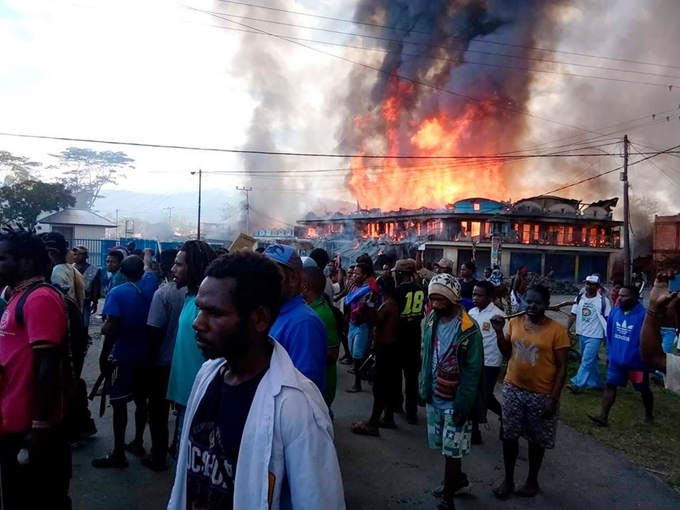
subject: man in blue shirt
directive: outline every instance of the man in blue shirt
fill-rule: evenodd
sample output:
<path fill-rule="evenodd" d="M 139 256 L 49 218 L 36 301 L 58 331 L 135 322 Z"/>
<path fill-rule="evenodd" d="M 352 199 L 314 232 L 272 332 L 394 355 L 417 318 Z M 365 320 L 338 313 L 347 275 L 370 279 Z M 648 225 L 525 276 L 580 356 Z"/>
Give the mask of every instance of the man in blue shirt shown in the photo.
<path fill-rule="evenodd" d="M 270 331 L 270 336 L 277 340 L 286 350 L 293 362 L 294 366 L 317 386 L 323 395 L 325 394 L 325 377 L 327 342 L 327 334 L 324 324 L 318 316 L 305 302 L 301 294 L 303 263 L 296 251 L 290 246 L 278 244 L 270 245 L 263 254 L 276 262 L 282 275 L 282 297 L 283 303 L 279 316 Z"/>
<path fill-rule="evenodd" d="M 121 264 L 120 270 L 127 282 L 112 289 L 107 296 L 103 310 L 106 320 L 102 329 L 104 340 L 99 362 L 102 374 L 111 374 L 110 400 L 113 410 L 114 449 L 112 453 L 93 460 L 92 465 L 99 468 L 127 467 L 128 463 L 125 454 L 126 448 L 136 454 L 143 454 L 142 440 L 148 412 L 146 398 L 145 375 L 149 370 L 149 343 L 146 334 L 146 324 L 152 300 L 159 283 L 157 276 L 151 272 L 145 272 L 143 259 L 133 255 L 125 258 Z M 136 405 L 135 419 L 136 437 L 129 445 L 125 445 L 125 435 L 127 424 L 127 403 L 134 400 Z"/>
<path fill-rule="evenodd" d="M 607 336 L 608 364 L 606 386 L 603 396 L 601 413 L 595 416 L 587 415 L 597 425 L 607 427 L 609 413 L 615 401 L 618 387 L 625 387 L 630 380 L 634 389 L 640 393 L 645 410 L 644 424 L 652 425 L 654 420 L 653 411 L 654 398 L 649 386 L 649 368 L 642 359 L 640 351 L 640 339 L 642 327 L 645 316 L 645 308 L 639 301 L 639 289 L 632 284 L 621 288 L 619 292 L 618 307 L 614 308 L 608 317 L 607 326 Z"/>

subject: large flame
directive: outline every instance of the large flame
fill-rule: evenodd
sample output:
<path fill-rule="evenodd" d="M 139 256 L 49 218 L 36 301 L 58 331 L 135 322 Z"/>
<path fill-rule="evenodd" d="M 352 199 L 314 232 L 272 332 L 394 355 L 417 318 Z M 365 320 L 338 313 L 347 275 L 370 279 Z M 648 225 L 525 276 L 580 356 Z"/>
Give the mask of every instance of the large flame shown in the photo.
<path fill-rule="evenodd" d="M 473 159 L 452 160 L 444 159 L 417 160 L 405 159 L 368 159 L 363 156 L 370 151 L 366 146 L 352 159 L 349 186 L 362 207 L 380 207 L 383 211 L 402 208 L 413 209 L 421 207 L 441 208 L 460 199 L 481 196 L 497 200 L 507 199 L 507 192 L 500 171 L 503 162 L 495 160 Z M 489 107 L 482 104 L 467 105 L 459 116 L 453 117 L 444 111 L 439 111 L 422 120 L 405 122 L 401 115 L 402 106 L 413 92 L 413 85 L 394 78 L 390 82 L 388 96 L 378 113 L 355 117 L 353 126 L 359 131 L 366 126 L 375 126 L 373 115 L 380 115 L 384 131 L 381 135 L 387 146 L 387 154 L 395 156 L 405 154 L 421 156 L 468 156 L 474 154 L 492 154 L 497 146 L 496 140 L 489 140 L 483 129 Z M 400 147 L 400 142 L 407 141 L 408 147 Z"/>

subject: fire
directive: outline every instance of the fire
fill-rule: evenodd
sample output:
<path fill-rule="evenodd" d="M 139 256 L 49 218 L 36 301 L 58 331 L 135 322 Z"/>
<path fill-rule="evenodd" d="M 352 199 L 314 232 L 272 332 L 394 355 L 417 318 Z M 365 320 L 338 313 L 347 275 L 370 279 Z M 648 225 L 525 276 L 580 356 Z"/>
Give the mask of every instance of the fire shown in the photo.
<path fill-rule="evenodd" d="M 317 229 L 314 227 L 308 227 L 307 230 L 307 238 L 314 238 L 318 237 Z"/>
<path fill-rule="evenodd" d="M 481 196 L 500 200 L 508 197 L 501 174 L 501 161 L 469 159 L 450 160 L 444 159 L 421 160 L 393 159 L 376 160 L 364 158 L 365 153 L 374 152 L 375 143 L 366 142 L 364 147 L 352 160 L 349 187 L 363 207 L 379 207 L 385 210 L 404 208 L 416 209 L 422 207 L 441 208 L 460 199 Z M 413 92 L 413 85 L 394 78 L 390 81 L 388 96 L 377 114 L 381 122 L 377 124 L 371 114 L 354 118 L 354 127 L 361 132 L 365 126 L 367 132 L 372 126 L 379 125 L 385 130 L 381 134 L 389 155 L 413 154 L 419 156 L 464 156 L 468 154 L 494 153 L 497 145 L 495 140 L 485 139 L 484 124 L 489 106 L 477 104 L 466 106 L 460 115 L 453 117 L 445 111 L 438 111 L 421 121 L 412 121 L 403 114 L 403 106 Z M 370 141 L 372 133 L 366 132 L 366 139 Z"/>

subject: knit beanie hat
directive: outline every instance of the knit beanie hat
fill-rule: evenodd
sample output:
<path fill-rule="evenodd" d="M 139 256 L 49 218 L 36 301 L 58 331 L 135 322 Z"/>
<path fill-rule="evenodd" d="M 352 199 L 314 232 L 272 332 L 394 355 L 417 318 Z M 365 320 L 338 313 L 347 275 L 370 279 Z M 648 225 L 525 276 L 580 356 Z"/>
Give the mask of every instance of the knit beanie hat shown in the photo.
<path fill-rule="evenodd" d="M 438 294 L 443 296 L 454 304 L 459 304 L 461 300 L 461 288 L 460 284 L 456 278 L 449 274 L 442 273 L 434 276 L 429 283 L 428 292 L 429 295 Z"/>

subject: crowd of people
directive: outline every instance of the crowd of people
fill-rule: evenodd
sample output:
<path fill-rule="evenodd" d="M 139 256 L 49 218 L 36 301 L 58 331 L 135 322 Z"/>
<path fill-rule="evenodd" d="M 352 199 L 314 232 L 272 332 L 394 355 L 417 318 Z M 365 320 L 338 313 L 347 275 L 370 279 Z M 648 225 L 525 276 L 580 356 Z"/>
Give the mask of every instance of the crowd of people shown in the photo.
<path fill-rule="evenodd" d="M 345 508 L 343 484 L 334 443 L 333 406 L 337 393 L 339 364 L 351 365 L 352 384 L 344 390 L 353 395 L 372 385 L 373 405 L 369 418 L 350 424 L 353 433 L 369 436 L 397 427 L 396 415 L 403 414 L 408 425 L 418 425 L 423 406 L 427 443 L 444 456 L 443 484 L 434 490 L 439 510 L 455 509 L 454 495 L 471 484 L 461 463 L 483 439 L 480 425 L 487 422 L 487 410 L 498 416 L 506 476 L 493 493 L 499 498 L 535 496 L 539 490 L 538 477 L 545 451 L 555 446 L 560 400 L 566 381 L 570 339 L 567 328 L 546 315 L 551 297 L 546 286 L 529 286 L 523 271 L 510 284 L 524 312 L 509 319 L 494 302 L 503 283 L 499 268 L 487 268 L 479 281 L 474 261 L 466 261 L 455 276 L 453 261 L 443 258 L 430 270 L 424 267 L 422 253 L 377 268 L 366 253 L 345 271 L 341 259 L 316 248 L 304 259 L 291 246 L 275 244 L 257 252 L 219 253 L 202 241 L 188 241 L 178 249 L 156 253 L 117 246 L 107 255 L 105 271 L 89 263 L 86 246 L 69 248 L 63 236 L 10 227 L 0 234 L 0 281 L 4 309 L 0 323 L 0 454 L 3 509 L 70 509 L 71 448 L 98 432 L 88 408 L 87 389 L 80 373 L 91 341 L 87 328 L 103 297 L 99 366 L 101 374 L 90 394 L 101 393 L 103 413 L 107 396 L 112 408 L 113 446 L 108 454 L 91 460 L 94 468 L 126 468 L 131 454 L 152 471 L 176 470 L 168 509 Z M 597 368 L 599 345 L 607 343 L 608 367 L 601 411 L 589 418 L 605 427 L 619 387 L 631 382 L 642 395 L 646 423 L 653 423 L 653 397 L 648 385 L 650 370 L 662 371 L 667 388 L 680 394 L 680 361 L 672 342 L 661 340 L 674 325 L 679 296 L 668 292 L 668 276 L 661 274 L 654 286 L 647 309 L 640 303 L 639 286 L 619 286 L 616 303 L 610 303 L 597 274 L 586 278 L 585 292 L 574 300 L 569 327 L 576 326 L 582 353 L 581 366 L 567 387 L 576 394 L 602 385 Z M 521 437 L 528 441 L 529 470 L 524 485 L 515 488 L 515 468 Z M 134 403 L 134 436 L 127 442 L 128 404 Z M 495 389 L 505 360 L 508 364 L 499 401 Z M 147 425 L 152 440 L 148 453 L 143 439 Z M 176 411 L 175 430 L 169 428 L 171 405 Z"/>

